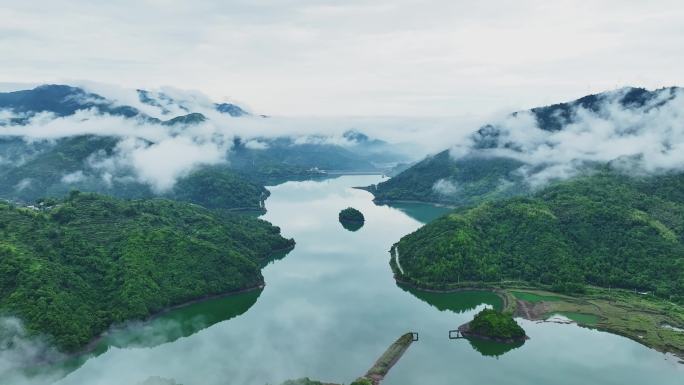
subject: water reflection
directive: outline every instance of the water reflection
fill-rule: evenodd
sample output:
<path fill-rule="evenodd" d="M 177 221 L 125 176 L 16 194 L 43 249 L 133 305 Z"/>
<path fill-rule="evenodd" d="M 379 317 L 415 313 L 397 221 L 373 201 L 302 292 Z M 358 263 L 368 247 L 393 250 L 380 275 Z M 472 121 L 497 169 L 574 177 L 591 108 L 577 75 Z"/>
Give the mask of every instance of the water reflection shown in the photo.
<path fill-rule="evenodd" d="M 294 250 L 294 247 L 289 249 L 278 251 L 274 253 L 268 258 L 266 259 L 260 264 L 262 268 L 263 268 L 284 258 L 293 250 Z"/>
<path fill-rule="evenodd" d="M 503 300 L 497 295 L 490 291 L 461 291 L 450 293 L 443 293 L 424 291 L 405 285 L 397 284 L 400 288 L 441 311 L 450 311 L 457 314 L 475 310 L 479 306 L 484 304 L 489 305 L 498 310 L 503 309 Z"/>
<path fill-rule="evenodd" d="M 524 344 L 524 341 L 517 342 L 513 343 L 502 343 L 494 341 L 484 340 L 472 338 L 463 338 L 468 341 L 473 349 L 478 352 L 483 356 L 499 358 L 501 356 L 511 351 L 520 347 Z"/>
<path fill-rule="evenodd" d="M 382 204 L 384 205 L 399 210 L 408 216 L 422 223 L 428 223 L 444 215 L 452 210 L 452 209 L 446 206 L 440 206 L 431 204 L 415 202 L 393 202 Z"/>
<path fill-rule="evenodd" d="M 116 329 L 106 334 L 100 343 L 107 346 L 124 347 L 151 347 L 174 341 L 180 338 L 190 336 L 201 330 L 220 322 L 228 320 L 243 314 L 256 303 L 263 290 L 259 289 L 198 302 L 169 311 L 147 322 L 129 324 L 122 328 Z"/>
<path fill-rule="evenodd" d="M 364 222 L 358 222 L 340 221 L 342 227 L 349 231 L 354 232 L 358 231 L 364 224 Z"/>
<path fill-rule="evenodd" d="M 447 311 L 459 314 L 474 311 L 485 305 L 491 306 L 498 310 L 503 309 L 503 301 L 496 293 L 489 291 L 459 291 L 451 293 L 443 293 L 424 291 L 405 285 L 398 284 L 399 287 L 424 302 L 441 311 Z M 482 355 L 492 357 L 499 357 L 512 350 L 522 346 L 524 342 L 511 343 L 511 344 L 472 338 L 457 338 L 455 343 L 463 343 L 463 341 L 468 341 L 471 347 Z"/>
<path fill-rule="evenodd" d="M 149 321 L 130 322 L 113 328 L 99 339 L 88 354 L 73 357 L 66 361 L 60 363 L 58 368 L 45 368 L 45 370 L 58 369 L 69 372 L 79 368 L 89 359 L 100 355 L 108 351 L 111 347 L 122 348 L 148 348 L 175 341 L 181 338 L 190 336 L 217 323 L 242 315 L 254 305 L 264 289 L 259 289 L 242 293 L 229 295 L 201 301 L 180 307 L 161 314 Z M 286 253 L 279 257 L 284 257 Z"/>

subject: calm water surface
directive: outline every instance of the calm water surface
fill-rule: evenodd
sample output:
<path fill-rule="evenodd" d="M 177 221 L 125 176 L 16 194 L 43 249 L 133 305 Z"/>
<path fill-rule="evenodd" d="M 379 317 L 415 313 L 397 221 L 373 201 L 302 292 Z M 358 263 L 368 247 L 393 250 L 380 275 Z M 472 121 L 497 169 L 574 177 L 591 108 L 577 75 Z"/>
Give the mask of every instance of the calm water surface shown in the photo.
<path fill-rule="evenodd" d="M 500 306 L 500 300 L 491 293 L 479 292 L 448 294 L 426 293 L 399 287 L 394 281 L 388 263 L 390 246 L 402 236 L 413 231 L 446 210 L 435 206 L 403 204 L 399 207 L 375 206 L 371 194 L 350 187 L 378 183 L 380 176 L 344 176 L 324 181 L 289 182 L 269 188 L 272 194 L 266 203 L 268 212 L 263 218 L 281 227 L 283 234 L 297 241 L 297 247 L 284 258 L 272 262 L 263 272 L 267 285 L 264 290 L 205 302 L 171 312 L 147 324 L 131 325 L 106 337 L 99 348 L 100 355 L 91 358 L 59 382 L 63 384 L 134 384 L 152 376 L 172 378 L 184 385 L 253 385 L 278 384 L 286 379 L 306 376 L 324 381 L 346 383 L 363 374 L 391 342 L 406 331 L 420 332 L 420 341 L 414 344 L 385 380 L 385 385 L 520 384 L 678 384 L 684 384 L 684 365 L 625 338 L 576 326 L 520 321 L 532 339 L 522 346 L 509 349 L 489 344 L 472 344 L 465 340 L 452 341 L 447 338 L 447 331 L 467 321 L 484 306 Z M 338 211 L 351 205 L 364 213 L 367 223 L 355 233 L 345 230 L 337 221 Z"/>

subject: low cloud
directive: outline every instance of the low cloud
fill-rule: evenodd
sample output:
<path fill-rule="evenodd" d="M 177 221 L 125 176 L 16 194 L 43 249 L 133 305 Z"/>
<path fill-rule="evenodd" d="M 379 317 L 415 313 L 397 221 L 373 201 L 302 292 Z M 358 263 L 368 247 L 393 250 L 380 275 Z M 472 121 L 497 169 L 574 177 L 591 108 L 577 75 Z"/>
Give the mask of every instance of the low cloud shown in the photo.
<path fill-rule="evenodd" d="M 199 142 L 187 137 L 175 137 L 150 145 L 138 140 L 127 139 L 119 143 L 117 147 L 117 156 L 121 157 L 122 162 L 130 162 L 130 166 L 134 169 L 139 181 L 151 185 L 156 192 L 164 192 L 172 188 L 178 178 L 185 176 L 198 166 L 218 164 L 225 161 L 226 146 L 212 141 Z"/>
<path fill-rule="evenodd" d="M 583 171 L 592 164 L 610 164 L 626 173 L 633 174 L 652 174 L 684 169 L 684 95 L 681 89 L 672 90 L 666 89 L 660 90 L 643 105 L 624 105 L 624 98 L 629 89 L 624 89 L 605 94 L 594 108 L 574 107 L 560 130 L 543 130 L 532 112 L 522 112 L 511 115 L 471 136 L 451 149 L 451 156 L 457 159 L 470 155 L 505 157 L 521 161 L 525 164 L 517 171 L 534 187 L 542 186 L 552 180 L 569 178 Z"/>
<path fill-rule="evenodd" d="M 32 179 L 28 178 L 26 178 L 21 180 L 15 185 L 15 189 L 18 191 L 26 190 L 25 189 L 30 187 L 31 186 L 33 182 Z"/>
<path fill-rule="evenodd" d="M 62 177 L 61 181 L 68 184 L 77 183 L 82 181 L 86 178 L 82 170 L 77 171 L 72 173 L 66 174 Z"/>
<path fill-rule="evenodd" d="M 61 353 L 46 342 L 42 337 L 29 334 L 20 320 L 13 317 L 0 317 L 0 378 L 4 384 L 21 385 L 30 384 L 34 385 L 51 383 L 64 375 L 59 370 L 51 371 L 42 371 L 37 373 L 33 370 L 30 375 L 25 369 L 41 362 L 56 362 L 65 358 Z"/>
<path fill-rule="evenodd" d="M 465 124 L 457 118 L 329 118 L 307 117 L 298 118 L 249 116 L 236 118 L 216 110 L 215 105 L 209 98 L 198 92 L 165 88 L 145 93 L 147 103 L 141 102 L 139 91 L 94 83 L 79 84 L 86 90 L 85 94 L 76 93 L 75 97 L 88 99 L 79 102 L 95 102 L 97 106 L 79 110 L 71 115 L 61 117 L 49 112 L 40 112 L 28 115 L 7 110 L 0 111 L 0 137 L 20 137 L 28 143 L 47 144 L 65 138 L 86 135 L 117 138 L 118 142 L 112 151 L 96 151 L 89 157 L 81 174 L 77 171 L 63 176 L 63 183 L 77 183 L 91 178 L 103 180 L 108 186 L 115 182 L 136 181 L 148 184 L 155 191 L 161 193 L 172 188 L 177 179 L 186 175 L 198 167 L 226 163 L 228 154 L 236 137 L 241 138 L 246 147 L 253 150 L 269 149 L 269 139 L 290 137 L 292 145 L 316 144 L 321 145 L 355 146 L 355 141 L 344 135 L 352 129 L 374 138 L 384 140 L 414 160 L 445 145 L 443 138 L 447 137 L 456 140 L 468 133 L 461 127 L 472 127 L 474 123 Z M 131 118 L 102 113 L 101 106 L 116 107 L 131 106 L 142 114 Z M 192 122 L 166 125 L 160 122 L 191 113 L 201 113 L 207 119 Z M 30 181 L 24 181 L 17 189 L 28 188 Z M 93 97 L 90 93 L 101 95 L 104 99 Z"/>
<path fill-rule="evenodd" d="M 456 194 L 459 190 L 458 186 L 454 183 L 448 180 L 444 179 L 439 179 L 433 186 L 433 190 L 440 194 L 448 196 Z"/>

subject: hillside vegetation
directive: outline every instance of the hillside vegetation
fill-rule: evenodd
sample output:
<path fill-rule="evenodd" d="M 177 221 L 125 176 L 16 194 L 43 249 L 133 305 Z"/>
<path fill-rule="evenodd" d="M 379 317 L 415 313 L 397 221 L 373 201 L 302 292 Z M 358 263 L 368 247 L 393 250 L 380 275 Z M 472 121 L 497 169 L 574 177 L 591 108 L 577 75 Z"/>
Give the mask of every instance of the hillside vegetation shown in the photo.
<path fill-rule="evenodd" d="M 529 136 L 545 136 L 561 131 L 577 130 L 576 124 L 588 115 L 608 125 L 627 124 L 620 121 L 619 116 L 613 116 L 610 111 L 629 111 L 632 116 L 643 118 L 646 123 L 640 122 L 616 131 L 615 136 L 631 135 L 640 130 L 640 135 L 647 137 L 648 127 L 658 124 L 655 111 L 677 105 L 676 96 L 682 94 L 682 89 L 674 87 L 651 91 L 640 88 L 629 88 L 586 96 L 576 100 L 514 113 L 506 119 L 482 126 L 460 143 L 456 143 L 455 151 L 446 150 L 430 156 L 414 164 L 390 179 L 365 188 L 374 194 L 376 202 L 401 201 L 418 201 L 444 203 L 455 205 L 469 205 L 514 196 L 527 195 L 531 192 L 525 174 L 540 172 L 551 165 L 541 162 L 525 163 L 531 160 L 526 157 L 537 145 L 549 151 L 546 156 L 551 158 L 559 148 L 559 141 L 564 140 L 562 135 L 542 141 L 543 147 L 533 140 L 529 140 Z M 597 162 L 575 159 L 573 165 L 580 170 L 604 167 L 606 162 Z M 509 126 L 507 120 L 520 120 Z"/>
<path fill-rule="evenodd" d="M 475 207 L 455 211 L 402 238 L 392 249 L 399 256 L 404 275 L 393 265 L 400 279 L 424 287 L 440 287 L 469 282 L 498 282 L 504 280 L 518 280 L 564 292 L 581 292 L 586 284 L 647 292 L 680 303 L 684 300 L 684 174 L 644 178 L 630 178 L 605 172 L 556 184 L 526 198 L 519 197 L 481 204 Z"/>
<path fill-rule="evenodd" d="M 507 158 L 482 157 L 474 156 L 457 160 L 451 158 L 448 149 L 439 153 L 424 159 L 388 180 L 376 185 L 364 188 L 375 195 L 375 202 L 408 201 L 420 201 L 461 205 L 468 205 L 484 201 L 518 195 L 528 192 L 528 187 L 522 183 L 522 178 L 514 173 L 523 163 Z"/>
<path fill-rule="evenodd" d="M 96 154 L 101 157 L 114 155 L 114 149 L 118 142 L 118 138 L 84 135 L 60 139 L 51 144 L 47 143 L 29 145 L 19 138 L 8 138 L 0 139 L 0 155 L 9 160 L 21 156 L 22 161 L 14 160 L 15 166 L 7 166 L 0 169 L 0 197 L 27 202 L 46 197 L 62 198 L 71 190 L 87 191 L 116 196 L 122 198 L 150 198 L 160 195 L 167 198 L 199 204 L 208 208 L 223 209 L 244 209 L 261 210 L 269 192 L 260 184 L 250 180 L 225 166 L 203 167 L 178 180 L 177 184 L 169 191 L 158 194 L 151 190 L 149 185 L 138 181 L 129 174 L 114 175 L 108 182 L 103 179 L 96 167 L 90 166 L 92 157 Z M 73 175 L 73 180 L 68 180 L 69 175 Z"/>
<path fill-rule="evenodd" d="M 59 347 L 71 351 L 78 349 L 113 324 L 127 320 L 144 318 L 167 307 L 203 297 L 259 286 L 264 282 L 259 269 L 274 251 L 292 247 L 294 242 L 281 237 L 279 229 L 264 221 L 244 216 L 226 214 L 220 215 L 195 205 L 160 199 L 125 201 L 98 195 L 73 192 L 64 201 L 44 202 L 51 207 L 38 210 L 0 203 L 0 312 L 21 317 L 30 331 L 43 333 L 52 337 Z"/>

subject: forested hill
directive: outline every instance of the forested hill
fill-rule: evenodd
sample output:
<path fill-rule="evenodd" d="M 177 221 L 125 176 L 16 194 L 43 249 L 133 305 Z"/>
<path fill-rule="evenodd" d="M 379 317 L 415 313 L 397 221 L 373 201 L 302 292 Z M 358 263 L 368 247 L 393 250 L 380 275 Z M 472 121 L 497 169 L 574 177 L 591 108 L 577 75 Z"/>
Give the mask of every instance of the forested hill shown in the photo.
<path fill-rule="evenodd" d="M 467 205 L 487 200 L 523 194 L 528 192 L 528 187 L 522 183 L 522 178 L 513 172 L 522 166 L 522 162 L 508 158 L 484 157 L 475 156 L 454 160 L 447 149 L 424 159 L 383 183 L 363 188 L 374 194 L 376 202 L 397 201 L 419 201 L 460 205 Z"/>
<path fill-rule="evenodd" d="M 650 292 L 680 303 L 684 301 L 684 174 L 634 179 L 607 173 L 555 184 L 527 198 L 513 198 L 481 204 L 473 208 L 457 210 L 402 238 L 392 249 L 398 255 L 403 275 L 393 261 L 394 269 L 399 278 L 420 286 L 441 288 L 451 285 L 466 285 L 470 282 L 497 282 L 501 280 L 521 280 L 559 291 L 581 291 L 585 284 Z"/>
<path fill-rule="evenodd" d="M 677 108 L 677 99 L 684 95 L 681 88 L 672 87 L 651 91 L 641 88 L 629 88 L 586 96 L 576 100 L 514 113 L 500 122 L 484 125 L 471 134 L 463 143 L 455 143 L 460 151 L 452 152 L 448 150 L 429 156 L 390 179 L 377 185 L 367 187 L 377 202 L 409 200 L 444 203 L 458 205 L 470 205 L 489 200 L 529 194 L 531 190 L 525 174 L 541 172 L 552 165 L 546 162 L 562 144 L 557 141 L 568 139 L 561 136 L 548 138 L 555 133 L 574 126 L 587 119 L 598 125 L 617 127 L 613 139 L 641 132 L 648 133 L 650 128 L 659 124 L 658 109 Z M 546 156 L 534 163 L 526 163 L 526 157 L 537 145 L 547 150 Z M 565 162 L 566 167 L 570 162 L 577 168 L 587 168 L 606 165 L 605 162 L 588 162 L 584 159 L 572 159 Z M 629 112 L 633 121 L 624 121 L 624 112 Z"/>
<path fill-rule="evenodd" d="M 43 333 L 53 337 L 58 346 L 69 351 L 78 349 L 113 324 L 127 320 L 144 318 L 167 307 L 203 297 L 259 286 L 264 282 L 260 269 L 274 251 L 293 247 L 294 241 L 281 238 L 279 229 L 264 221 L 246 216 L 226 214 L 220 215 L 196 205 L 160 199 L 127 201 L 98 195 L 73 192 L 64 201 L 48 202 L 39 208 L 14 206 L 0 202 L 0 313 L 21 317 L 31 331 Z"/>
<path fill-rule="evenodd" d="M 130 170 L 122 170 L 120 174 L 110 174 L 107 180 L 93 164 L 93 155 L 113 156 L 119 138 L 100 136 L 82 135 L 59 139 L 51 143 L 38 143 L 28 144 L 21 138 L 0 138 L 0 157 L 11 162 L 0 167 L 0 197 L 25 202 L 32 202 L 40 198 L 53 197 L 62 197 L 72 190 L 95 192 L 123 198 L 151 198 L 157 196 L 198 204 L 213 209 L 245 209 L 260 210 L 269 193 L 260 183 L 253 181 L 225 166 L 208 166 L 202 167 L 181 178 L 170 190 L 162 193 L 155 193 L 148 184 L 138 181 L 130 175 Z"/>

